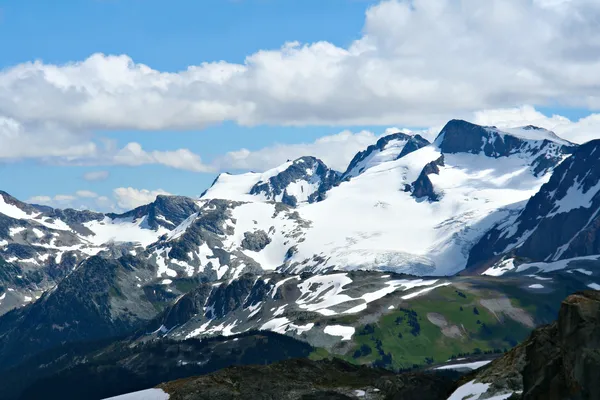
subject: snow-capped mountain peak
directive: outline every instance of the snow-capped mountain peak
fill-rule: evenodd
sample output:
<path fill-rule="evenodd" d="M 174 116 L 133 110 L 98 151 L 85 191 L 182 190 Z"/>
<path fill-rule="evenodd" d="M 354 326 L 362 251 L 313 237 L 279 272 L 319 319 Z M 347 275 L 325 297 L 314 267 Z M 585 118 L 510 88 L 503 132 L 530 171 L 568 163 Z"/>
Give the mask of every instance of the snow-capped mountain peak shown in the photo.
<path fill-rule="evenodd" d="M 272 201 L 281 202 L 293 207 L 303 203 L 311 203 L 323 200 L 326 192 L 338 182 L 340 174 L 329 168 L 319 159 L 310 156 L 306 156 L 285 163 L 280 166 L 262 173 L 248 173 L 239 175 L 221 174 L 207 191 L 202 195 L 202 199 L 224 199 L 238 201 Z"/>
<path fill-rule="evenodd" d="M 495 127 L 481 126 L 462 120 L 451 120 L 444 127 L 434 142 L 438 146 L 442 153 L 449 154 L 465 153 L 480 154 L 494 158 L 514 156 L 531 159 L 530 164 L 535 175 L 540 176 L 544 175 L 571 153 L 576 146 L 572 143 L 562 139 L 552 132 L 545 129 L 532 126 L 517 128 L 509 128 L 501 130 Z"/>
<path fill-rule="evenodd" d="M 392 161 L 400 158 L 430 144 L 428 141 L 419 135 L 412 135 L 399 132 L 382 137 L 375 144 L 370 146 L 365 150 L 357 153 L 342 176 L 340 180 L 348 180 L 360 174 L 366 170 L 372 167 L 388 161 Z"/>
<path fill-rule="evenodd" d="M 527 203 L 520 213 L 513 218 L 497 225 L 486 234 L 472 249 L 468 266 L 476 267 L 489 260 L 502 255 L 524 257 L 532 261 L 550 262 L 600 253 L 600 140 L 594 140 L 579 146 L 570 157 L 557 167 L 547 183 Z"/>

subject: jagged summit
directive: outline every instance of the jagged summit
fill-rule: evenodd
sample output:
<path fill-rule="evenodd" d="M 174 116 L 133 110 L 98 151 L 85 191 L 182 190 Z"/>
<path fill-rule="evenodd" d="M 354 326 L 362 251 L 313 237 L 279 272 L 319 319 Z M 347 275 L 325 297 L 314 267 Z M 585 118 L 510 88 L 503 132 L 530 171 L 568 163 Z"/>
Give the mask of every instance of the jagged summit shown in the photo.
<path fill-rule="evenodd" d="M 144 218 L 147 225 L 151 229 L 157 229 L 161 227 L 169 229 L 173 229 L 183 222 L 190 215 L 198 211 L 199 208 L 195 200 L 188 197 L 182 196 L 159 195 L 154 202 L 138 207 L 133 210 L 120 214 L 107 214 L 108 217 L 114 219 L 125 219 L 130 218 L 137 220 Z"/>
<path fill-rule="evenodd" d="M 309 156 L 304 156 L 293 161 L 289 161 L 277 167 L 261 173 L 252 172 L 238 175 L 220 174 L 209 189 L 200 198 L 205 199 L 225 199 L 239 201 L 274 201 L 283 203 L 293 207 L 302 203 L 311 203 L 323 200 L 327 191 L 339 182 L 340 173 L 327 167 L 324 162 L 315 157 Z"/>
<path fill-rule="evenodd" d="M 475 266 L 491 258 L 496 254 L 503 254 L 525 257 L 532 261 L 545 261 L 549 262 L 600 253 L 600 166 L 600 140 L 593 140 L 578 147 L 573 154 L 557 167 L 547 183 L 528 202 L 520 214 L 509 220 L 499 224 L 489 231 L 472 250 L 469 262 L 469 266 Z"/>
<path fill-rule="evenodd" d="M 343 174 L 340 180 L 347 180 L 362 173 L 365 170 L 371 167 L 387 161 L 392 161 L 400 158 L 430 144 L 426 139 L 419 135 L 411 135 L 399 132 L 382 137 L 374 144 L 368 147 L 367 149 L 356 154 Z"/>
<path fill-rule="evenodd" d="M 529 125 L 524 127 L 516 128 L 509 128 L 501 130 L 493 126 L 481 126 L 462 120 L 451 120 L 444 126 L 434 143 L 445 153 L 469 153 L 478 154 L 482 153 L 490 157 L 503 157 L 520 152 L 532 152 L 552 144 L 567 147 L 559 149 L 561 153 L 568 154 L 573 144 L 559 137 L 554 133 L 545 129 Z"/>

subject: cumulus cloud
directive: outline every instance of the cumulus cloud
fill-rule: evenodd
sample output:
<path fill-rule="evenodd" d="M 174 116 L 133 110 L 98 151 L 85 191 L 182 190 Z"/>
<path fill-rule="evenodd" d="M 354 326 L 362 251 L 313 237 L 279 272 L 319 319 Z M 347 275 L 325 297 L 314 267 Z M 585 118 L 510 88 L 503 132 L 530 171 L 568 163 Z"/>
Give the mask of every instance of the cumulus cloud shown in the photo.
<path fill-rule="evenodd" d="M 76 195 L 76 196 L 84 198 L 97 198 L 98 196 L 98 194 L 94 192 L 86 190 L 80 190 L 75 193 Z"/>
<path fill-rule="evenodd" d="M 524 107 L 490 110 L 486 110 L 475 112 L 472 122 L 483 125 L 494 125 L 500 128 L 505 127 L 515 127 L 529 125 L 539 126 L 554 132 L 563 138 L 576 143 L 583 143 L 591 140 L 600 138 L 600 114 L 592 114 L 577 121 L 572 121 L 563 116 L 557 115 L 547 116 L 530 106 L 522 106 Z"/>
<path fill-rule="evenodd" d="M 32 204 L 47 205 L 51 204 L 53 199 L 49 196 L 38 195 L 40 196 L 34 196 L 28 199 L 27 202 Z"/>
<path fill-rule="evenodd" d="M 115 154 L 112 158 L 112 162 L 117 165 L 125 165 L 136 166 L 148 164 L 159 164 L 178 169 L 188 170 L 195 172 L 213 172 L 213 167 L 204 164 L 199 156 L 187 149 L 181 149 L 173 151 L 145 151 L 139 143 L 132 142 L 128 144 L 122 149 Z"/>
<path fill-rule="evenodd" d="M 176 73 L 162 72 L 136 62 L 126 55 L 118 56 L 95 54 L 84 60 L 62 65 L 47 64 L 39 61 L 20 64 L 0 72 L 0 114 L 26 124 L 52 123 L 70 130 L 117 129 L 197 129 L 222 121 L 233 121 L 242 125 L 270 124 L 293 125 L 322 124 L 378 124 L 412 126 L 428 126 L 453 117 L 460 117 L 482 108 L 499 108 L 523 104 L 559 104 L 600 109 L 600 80 L 599 3 L 594 0 L 563 1 L 521 0 L 458 1 L 452 0 L 387 0 L 369 8 L 366 13 L 362 37 L 344 48 L 325 42 L 306 44 L 290 42 L 275 50 L 262 50 L 247 56 L 244 63 L 206 62 Z"/>
<path fill-rule="evenodd" d="M 93 209 L 97 209 L 101 205 L 92 200 L 97 199 L 98 195 L 89 191 L 82 190 L 72 194 L 58 194 L 54 196 L 50 196 L 42 195 L 34 196 L 28 199 L 27 202 L 33 204 L 45 205 L 57 208 Z"/>
<path fill-rule="evenodd" d="M 153 202 L 158 195 L 168 195 L 171 194 L 161 189 L 154 190 L 138 189 L 130 187 L 122 187 L 114 189 L 113 193 L 119 208 L 127 210 L 131 209 Z"/>
<path fill-rule="evenodd" d="M 154 190 L 140 189 L 129 187 L 120 187 L 113 190 L 112 197 L 98 195 L 97 193 L 87 190 L 79 190 L 72 194 L 60 194 L 53 196 L 40 195 L 29 198 L 27 202 L 33 204 L 45 205 L 57 208 L 62 208 L 87 209 L 108 212 L 123 212 L 153 202 L 158 195 L 168 195 L 171 194 L 161 189 Z"/>
<path fill-rule="evenodd" d="M 600 109 L 600 24 L 600 3 L 595 0 L 462 0 L 385 0 L 367 9 L 361 37 L 344 48 L 325 41 L 306 44 L 291 41 L 276 49 L 267 49 L 248 55 L 242 64 L 208 61 L 179 72 L 162 72 L 123 55 L 92 54 L 89 58 L 60 65 L 34 61 L 0 70 L 0 161 L 34 158 L 50 162 L 99 166 L 156 164 L 200 173 L 232 168 L 255 169 L 308 153 L 327 158 L 332 166 L 340 169 L 361 138 L 355 134 L 339 140 L 340 155 L 320 153 L 320 149 L 335 147 L 327 142 L 276 146 L 254 152 L 244 149 L 224 155 L 210 164 L 188 149 L 162 151 L 145 149 L 138 143 L 129 143 L 120 149 L 96 136 L 97 130 L 195 130 L 228 120 L 243 126 L 263 124 L 307 126 L 317 124 L 439 127 L 451 117 L 509 123 L 527 122 L 551 128 L 571 140 L 582 142 L 598 135 L 593 132 L 600 123 L 599 113 L 575 122 L 557 116 L 547 117 L 530 108 L 511 109 L 515 104 L 558 105 Z M 431 138 L 435 129 L 424 132 Z M 473 116 L 475 110 L 487 110 Z"/>
<path fill-rule="evenodd" d="M 109 176 L 109 171 L 101 170 L 99 171 L 91 171 L 84 174 L 83 177 L 86 181 L 99 181 L 106 180 Z"/>
<path fill-rule="evenodd" d="M 354 133 L 347 131 L 343 131 L 337 134 L 322 137 L 311 143 L 291 144 L 278 144 L 255 151 L 250 151 L 246 149 L 242 149 L 228 153 L 216 159 L 213 164 L 215 169 L 220 171 L 231 170 L 247 170 L 262 171 L 284 163 L 288 160 L 310 155 L 322 159 L 331 169 L 344 170 L 354 155 L 376 141 L 378 136 L 371 132 L 365 131 Z"/>
<path fill-rule="evenodd" d="M 282 164 L 288 160 L 298 158 L 302 156 L 311 155 L 321 159 L 330 167 L 339 171 L 344 171 L 356 153 L 363 150 L 383 136 L 398 132 L 413 134 L 419 134 L 430 141 L 434 140 L 442 129 L 445 123 L 441 123 L 425 129 L 417 130 L 412 130 L 405 128 L 388 128 L 381 134 L 365 131 L 355 133 L 344 131 L 337 134 L 322 137 L 311 143 L 293 144 L 277 144 L 253 151 L 246 149 L 241 149 L 229 152 L 215 160 L 211 164 L 211 168 L 218 171 L 241 170 L 264 171 Z M 563 138 L 575 143 L 583 143 L 590 140 L 600 138 L 600 114 L 594 114 L 576 121 L 572 121 L 563 116 L 557 115 L 547 116 L 530 106 L 512 108 L 494 109 L 477 111 L 465 117 L 465 119 L 476 124 L 509 128 L 533 125 L 545 128 L 554 132 Z"/>

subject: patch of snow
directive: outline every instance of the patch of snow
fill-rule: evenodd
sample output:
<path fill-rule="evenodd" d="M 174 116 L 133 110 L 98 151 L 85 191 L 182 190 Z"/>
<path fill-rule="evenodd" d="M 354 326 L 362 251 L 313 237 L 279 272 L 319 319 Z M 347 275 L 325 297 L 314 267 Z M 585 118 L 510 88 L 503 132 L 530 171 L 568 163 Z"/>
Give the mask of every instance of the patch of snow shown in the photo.
<path fill-rule="evenodd" d="M 287 304 L 285 304 L 281 306 L 273 313 L 273 316 L 279 316 L 283 314 L 285 309 L 287 306 Z"/>
<path fill-rule="evenodd" d="M 551 262 L 539 262 L 522 264 L 517 267 L 517 272 L 521 272 L 531 268 L 536 268 L 540 271 L 549 272 L 564 269 L 572 262 L 576 261 L 589 260 L 600 260 L 600 255 L 592 255 L 590 256 L 585 256 L 567 259 Z"/>
<path fill-rule="evenodd" d="M 482 394 L 486 393 L 490 386 L 490 384 L 484 383 L 477 383 L 473 380 L 457 388 L 447 400 L 478 400 Z"/>
<path fill-rule="evenodd" d="M 171 397 L 161 389 L 152 388 L 154 389 L 149 389 L 117 396 L 104 399 L 105 400 L 167 400 Z"/>
<path fill-rule="evenodd" d="M 432 287 L 426 288 L 416 292 L 403 296 L 402 295 L 402 299 L 407 300 L 421 295 L 440 287 L 447 286 L 451 284 L 450 282 L 446 282 L 434 286 Z"/>
<path fill-rule="evenodd" d="M 481 396 L 485 394 L 491 385 L 487 383 L 477 383 L 473 380 L 457 388 L 447 400 L 484 400 Z M 485 397 L 486 400 L 503 400 L 507 399 L 513 395 L 513 392 L 497 395 L 490 397 Z"/>
<path fill-rule="evenodd" d="M 587 285 L 589 287 L 595 290 L 600 290 L 600 285 L 596 283 L 591 283 Z"/>
<path fill-rule="evenodd" d="M 467 363 L 459 364 L 447 365 L 435 368 L 438 370 L 446 370 L 451 369 L 449 370 L 460 369 L 467 369 L 474 370 L 482 367 L 490 363 L 492 361 L 490 360 L 485 360 L 487 361 L 482 361 Z"/>
<path fill-rule="evenodd" d="M 482 275 L 495 276 L 500 276 L 507 272 L 508 271 L 513 270 L 515 267 L 514 263 L 514 259 L 510 258 L 512 259 L 505 260 L 488 269 L 482 273 Z"/>
<path fill-rule="evenodd" d="M 18 219 L 31 219 L 35 218 L 36 214 L 28 214 L 16 206 L 12 204 L 7 203 L 2 195 L 0 195 L 0 213 L 1 213 L 11 218 Z"/>
<path fill-rule="evenodd" d="M 177 239 L 182 236 L 193 222 L 197 219 L 198 215 L 198 213 L 194 213 L 187 218 L 178 226 L 172 231 L 169 233 L 167 241 L 168 240 L 173 240 Z"/>
<path fill-rule="evenodd" d="M 9 230 L 9 234 L 12 238 L 13 237 L 18 234 L 24 231 L 26 231 L 26 228 L 24 227 L 11 227 Z"/>
<path fill-rule="evenodd" d="M 93 220 L 82 224 L 95 234 L 84 238 L 95 245 L 101 245 L 112 242 L 127 242 L 138 243 L 145 247 L 154 242 L 162 235 L 170 231 L 165 228 L 161 227 L 156 231 L 144 228 L 147 217 L 146 216 L 137 220 L 131 218 L 123 219 L 111 219 L 107 217 L 101 221 Z"/>
<path fill-rule="evenodd" d="M 583 269 L 575 269 L 573 270 L 583 274 L 590 276 L 593 274 L 593 273 L 594 272 Z"/>
<path fill-rule="evenodd" d="M 290 323 L 289 319 L 284 317 L 280 317 L 282 318 L 276 318 L 271 320 L 267 322 L 261 326 L 260 330 L 269 330 L 277 333 L 284 334 L 287 330 L 288 326 Z"/>
<path fill-rule="evenodd" d="M 33 228 L 32 231 L 38 238 L 42 238 L 44 235 L 44 233 L 40 230 L 36 228 Z"/>
<path fill-rule="evenodd" d="M 165 279 L 161 281 L 161 284 L 164 285 L 170 285 L 173 281 L 170 279 Z"/>
<path fill-rule="evenodd" d="M 341 341 L 351 340 L 352 336 L 355 332 L 355 328 L 351 326 L 331 325 L 325 326 L 324 333 L 333 336 L 338 336 L 342 337 Z"/>
<path fill-rule="evenodd" d="M 527 286 L 532 289 L 543 289 L 544 287 L 543 285 L 539 284 L 534 284 Z"/>

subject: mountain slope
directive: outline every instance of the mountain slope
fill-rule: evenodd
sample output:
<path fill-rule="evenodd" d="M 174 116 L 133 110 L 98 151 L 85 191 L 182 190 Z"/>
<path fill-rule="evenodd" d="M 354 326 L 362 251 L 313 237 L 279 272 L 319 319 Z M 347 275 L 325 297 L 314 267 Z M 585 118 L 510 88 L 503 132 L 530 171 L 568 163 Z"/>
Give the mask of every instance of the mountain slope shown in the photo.
<path fill-rule="evenodd" d="M 298 208 L 299 215 L 312 224 L 292 257 L 286 262 L 288 271 L 319 270 L 334 268 L 364 268 L 387 269 L 419 275 L 449 275 L 464 269 L 471 246 L 492 226 L 522 208 L 524 204 L 549 178 L 544 172 L 566 157 L 572 147 L 555 142 L 513 138 L 520 145 L 496 157 L 493 149 L 487 154 L 485 150 L 466 147 L 450 146 L 453 136 L 449 133 L 459 131 L 467 144 L 471 136 L 481 144 L 481 134 L 476 130 L 462 129 L 463 124 L 451 121 L 442 131 L 435 144 L 421 148 L 402 157 L 377 164 L 329 191 L 326 201 Z M 511 134 L 501 134 L 505 141 L 513 140 Z M 540 170 L 542 163 L 547 168 Z"/>
<path fill-rule="evenodd" d="M 323 200 L 327 191 L 337 184 L 340 174 L 336 171 L 330 169 L 319 159 L 309 156 L 305 156 L 289 162 L 263 173 L 251 173 L 235 176 L 228 174 L 220 174 L 208 190 L 200 197 L 204 199 L 222 199 L 238 201 L 275 201 L 294 207 L 302 203 L 311 203 Z"/>
<path fill-rule="evenodd" d="M 549 262 L 600 254 L 600 164 L 600 140 L 595 140 L 580 146 L 569 158 L 556 168 L 551 178 L 527 204 L 521 213 L 508 223 L 498 225 L 488 232 L 473 249 L 470 256 L 469 265 L 474 266 L 503 254 L 507 258 L 518 258 L 523 261 L 532 262 Z"/>
<path fill-rule="evenodd" d="M 452 400 L 465 398 L 472 393 L 474 398 L 508 398 L 517 400 L 572 400 L 600 398 L 600 357 L 598 353 L 600 324 L 600 291 L 588 291 L 576 293 L 568 297 L 562 302 L 557 320 L 551 324 L 536 329 L 525 342 L 482 369 L 461 380 L 461 385 L 454 392 Z"/>
<path fill-rule="evenodd" d="M 381 138 L 373 145 L 369 146 L 367 149 L 356 154 L 341 177 L 341 180 L 348 180 L 360 174 L 369 168 L 380 164 L 387 161 L 393 161 L 430 144 L 428 141 L 419 135 L 410 135 L 402 133 L 395 133 Z"/>

